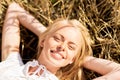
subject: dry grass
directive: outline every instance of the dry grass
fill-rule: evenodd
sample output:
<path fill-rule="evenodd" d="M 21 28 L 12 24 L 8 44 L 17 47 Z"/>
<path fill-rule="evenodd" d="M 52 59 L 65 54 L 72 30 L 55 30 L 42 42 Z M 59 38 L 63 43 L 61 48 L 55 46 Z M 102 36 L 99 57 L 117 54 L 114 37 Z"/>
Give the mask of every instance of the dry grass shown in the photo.
<path fill-rule="evenodd" d="M 119 63 L 120 61 L 120 32 L 119 34 L 120 28 L 120 1 L 118 0 L 1 0 L 0 3 L 0 36 L 1 38 L 2 27 L 6 10 L 8 6 L 11 1 L 15 1 L 25 8 L 28 11 L 32 14 L 42 23 L 47 26 L 50 23 L 57 18 L 66 18 L 73 19 L 73 18 L 77 19 L 82 23 L 88 28 L 92 38 L 95 44 L 93 46 L 93 54 L 94 56 L 106 59 L 112 60 Z M 20 46 L 24 62 L 25 62 L 30 59 L 33 58 L 37 50 L 36 51 L 37 41 L 38 41 L 36 36 L 31 32 L 22 27 L 21 28 L 21 48 Z M 85 74 L 90 74 L 88 75 L 87 76 L 88 80 L 89 80 L 92 78 L 97 76 L 98 75 L 92 72 L 88 72 L 86 69 Z M 0 37 L 0 41 L 1 43 L 1 39 Z M 1 47 L 0 49 L 1 51 Z"/>

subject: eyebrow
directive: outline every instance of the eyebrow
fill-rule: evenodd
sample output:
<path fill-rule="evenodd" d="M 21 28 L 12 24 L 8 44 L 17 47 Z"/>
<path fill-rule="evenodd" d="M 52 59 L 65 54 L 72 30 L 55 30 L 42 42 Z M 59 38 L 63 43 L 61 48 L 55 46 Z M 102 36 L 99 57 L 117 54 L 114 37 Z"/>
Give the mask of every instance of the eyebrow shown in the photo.
<path fill-rule="evenodd" d="M 55 33 L 61 36 L 63 41 L 64 41 L 65 37 L 64 39 L 64 36 L 58 33 Z M 79 46 L 77 44 L 71 41 L 69 43 L 74 45 L 77 46 Z"/>

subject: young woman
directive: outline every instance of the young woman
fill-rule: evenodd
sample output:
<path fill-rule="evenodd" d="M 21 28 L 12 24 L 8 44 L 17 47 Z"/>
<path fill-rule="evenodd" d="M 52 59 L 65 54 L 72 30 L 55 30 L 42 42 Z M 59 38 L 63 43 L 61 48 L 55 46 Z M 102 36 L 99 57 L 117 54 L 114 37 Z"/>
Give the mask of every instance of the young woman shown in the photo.
<path fill-rule="evenodd" d="M 64 80 L 80 80 L 81 78 L 81 66 L 85 57 L 91 54 L 92 51 L 90 45 L 90 37 L 87 28 L 84 27 L 79 21 L 75 20 L 66 20 L 68 19 L 58 20 L 56 21 L 47 28 L 47 29 L 41 24 L 30 15 L 22 8 L 17 4 L 16 3 L 12 3 L 8 8 L 3 28 L 2 43 L 2 50 L 3 60 L 6 59 L 6 60 L 0 63 L 0 80 L 5 80 L 3 79 L 10 80 L 19 80 L 17 79 L 24 80 L 59 80 L 57 79 Z M 19 25 L 20 23 L 27 28 L 31 30 L 39 37 L 38 52 L 38 59 L 36 60 L 30 61 L 24 65 L 21 60 L 19 53 L 20 36 L 20 30 Z M 9 55 L 7 56 L 9 57 L 6 56 L 5 54 Z M 40 32 L 45 31 L 42 33 Z"/>
<path fill-rule="evenodd" d="M 47 31 L 46 28 L 35 19 L 22 8 L 17 4 L 16 3 L 12 3 L 9 7 L 6 14 L 6 17 L 3 28 L 2 43 L 2 59 L 5 60 L 0 63 L 0 80 L 18 80 L 16 79 L 25 80 L 75 80 L 81 80 L 82 75 L 81 70 L 82 65 L 84 62 L 84 67 L 95 71 L 104 75 L 104 76 L 94 79 L 97 80 L 101 80 L 105 79 L 110 80 L 118 80 L 120 79 L 118 75 L 120 72 L 119 70 L 120 66 L 119 64 L 105 60 L 92 57 L 89 56 L 92 52 L 90 45 L 91 45 L 91 41 L 90 36 L 87 29 L 80 23 L 76 20 L 69 20 L 65 19 L 56 21 L 48 27 Z M 38 59 L 36 60 L 30 61 L 28 62 L 29 63 L 23 64 L 21 58 L 19 54 L 19 46 L 20 38 L 19 33 L 20 35 L 19 25 L 20 23 L 27 28 L 33 32 L 39 37 L 38 52 Z M 34 19 L 34 23 L 33 20 L 33 18 Z"/>

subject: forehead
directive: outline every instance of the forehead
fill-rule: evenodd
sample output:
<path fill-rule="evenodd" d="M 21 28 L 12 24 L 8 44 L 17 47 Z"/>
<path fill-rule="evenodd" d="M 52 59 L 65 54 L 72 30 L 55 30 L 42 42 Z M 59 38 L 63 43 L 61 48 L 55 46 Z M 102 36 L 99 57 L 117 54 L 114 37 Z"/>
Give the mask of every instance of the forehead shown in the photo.
<path fill-rule="evenodd" d="M 79 43 L 80 43 L 82 38 L 81 33 L 77 28 L 73 27 L 63 27 L 59 29 L 52 34 L 56 34 L 56 33 L 60 34 L 66 39 L 79 45 Z"/>

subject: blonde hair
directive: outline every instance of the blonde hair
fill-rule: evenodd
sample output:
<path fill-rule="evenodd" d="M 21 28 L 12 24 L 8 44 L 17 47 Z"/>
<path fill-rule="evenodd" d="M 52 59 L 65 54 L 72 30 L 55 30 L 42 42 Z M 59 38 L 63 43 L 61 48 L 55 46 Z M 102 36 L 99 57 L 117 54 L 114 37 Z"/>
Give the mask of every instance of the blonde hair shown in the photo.
<path fill-rule="evenodd" d="M 49 26 L 48 26 L 46 31 L 40 35 L 39 40 L 40 38 L 38 46 L 39 50 L 38 51 L 39 55 L 40 55 L 42 48 L 40 47 L 40 43 L 45 39 L 47 35 L 52 33 L 63 27 L 67 26 L 74 27 L 78 29 L 82 35 L 82 39 L 81 37 L 83 44 L 82 43 L 81 47 L 78 52 L 76 56 L 75 55 L 75 59 L 73 63 L 72 64 L 68 64 L 68 65 L 59 69 L 56 74 L 60 80 L 81 80 L 82 74 L 82 65 L 83 61 L 86 56 L 91 55 L 92 51 L 91 46 L 91 40 L 90 36 L 88 32 L 88 29 L 84 26 L 77 20 L 73 19 L 75 20 L 61 19 L 59 20 L 57 20 L 54 22 Z"/>

